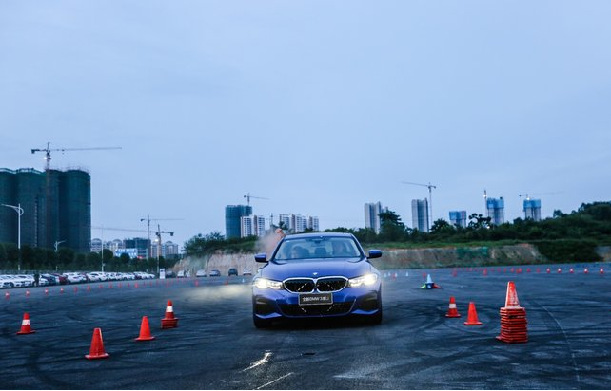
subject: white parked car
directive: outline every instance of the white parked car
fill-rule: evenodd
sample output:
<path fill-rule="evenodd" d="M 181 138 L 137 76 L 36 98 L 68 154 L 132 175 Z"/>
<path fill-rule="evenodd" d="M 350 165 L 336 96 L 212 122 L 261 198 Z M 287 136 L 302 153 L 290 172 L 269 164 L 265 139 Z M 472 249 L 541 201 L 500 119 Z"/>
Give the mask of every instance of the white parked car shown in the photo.
<path fill-rule="evenodd" d="M 205 270 L 204 269 L 200 269 L 196 271 L 196 277 L 207 277 L 207 274 Z"/>
<path fill-rule="evenodd" d="M 22 286 L 26 287 L 30 287 L 34 286 L 34 282 L 35 282 L 33 275 L 19 274 L 21 275 L 16 275 L 15 277 L 19 279 L 23 282 L 23 285 Z"/>
<path fill-rule="evenodd" d="M 102 282 L 107 281 L 107 277 L 105 273 L 103 272 L 90 272 L 86 274 L 90 282 Z"/>
<path fill-rule="evenodd" d="M 10 288 L 14 287 L 14 284 L 12 278 L 9 277 L 11 276 L 5 275 L 0 275 L 0 288 Z"/>

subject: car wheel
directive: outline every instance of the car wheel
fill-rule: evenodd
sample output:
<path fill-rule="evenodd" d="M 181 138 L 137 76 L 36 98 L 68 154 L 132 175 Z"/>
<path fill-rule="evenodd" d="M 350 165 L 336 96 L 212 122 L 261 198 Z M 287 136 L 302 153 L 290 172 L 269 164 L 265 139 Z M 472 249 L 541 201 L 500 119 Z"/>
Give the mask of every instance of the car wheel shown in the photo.
<path fill-rule="evenodd" d="M 267 319 L 262 319 L 253 314 L 253 322 L 256 328 L 265 328 L 271 326 L 271 321 Z"/>

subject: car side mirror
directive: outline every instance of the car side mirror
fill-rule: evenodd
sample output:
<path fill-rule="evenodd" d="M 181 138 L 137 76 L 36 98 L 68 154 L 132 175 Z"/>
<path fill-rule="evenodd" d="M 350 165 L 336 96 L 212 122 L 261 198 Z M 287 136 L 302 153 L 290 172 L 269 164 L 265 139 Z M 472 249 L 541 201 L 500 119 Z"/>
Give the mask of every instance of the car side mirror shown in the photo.
<path fill-rule="evenodd" d="M 259 254 L 255 254 L 255 261 L 261 263 L 265 263 L 267 262 L 266 253 L 257 253 Z"/>
<path fill-rule="evenodd" d="M 368 258 L 371 259 L 376 258 L 380 258 L 382 255 L 383 254 L 381 250 L 369 250 L 369 253 Z"/>

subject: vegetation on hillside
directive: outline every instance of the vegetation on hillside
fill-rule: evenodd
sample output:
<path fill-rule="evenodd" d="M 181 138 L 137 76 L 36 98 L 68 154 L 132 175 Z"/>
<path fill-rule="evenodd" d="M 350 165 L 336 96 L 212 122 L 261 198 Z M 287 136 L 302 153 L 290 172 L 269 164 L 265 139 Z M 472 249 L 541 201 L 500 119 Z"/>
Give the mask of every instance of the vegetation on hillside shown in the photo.
<path fill-rule="evenodd" d="M 611 202 L 583 203 L 578 210 L 565 214 L 558 210 L 554 211 L 553 216 L 538 222 L 522 218 L 497 226 L 491 224 L 490 218 L 479 214 L 470 214 L 467 228 L 455 227 L 445 220 L 439 219 L 433 222 L 431 232 L 427 233 L 406 227 L 399 215 L 391 210 L 381 214 L 381 232 L 377 233 L 370 229 L 349 229 L 341 227 L 326 231 L 351 232 L 368 248 L 395 249 L 448 247 L 495 247 L 523 243 L 529 243 L 535 246 L 544 257 L 555 262 L 578 261 L 598 261 L 602 258 L 596 251 L 597 246 L 611 246 Z M 156 270 L 158 259 L 130 259 L 127 254 L 117 257 L 107 250 L 102 253 L 76 253 L 69 249 L 52 250 L 35 248 L 25 245 L 20 250 L 13 244 L 0 244 L 0 270 L 16 270 L 19 263 L 22 270 L 100 270 L 103 262 L 106 270 L 119 271 Z M 226 239 L 220 232 L 213 232 L 206 235 L 198 234 L 185 243 L 186 255 L 202 256 L 219 250 L 232 252 L 255 251 L 259 242 L 257 237 Z M 161 257 L 159 263 L 162 268 L 172 267 L 176 261 Z"/>
<path fill-rule="evenodd" d="M 569 214 L 565 214 L 558 210 L 554 211 L 553 216 L 538 222 L 528 219 L 517 218 L 511 223 L 506 223 L 497 226 L 492 224 L 490 218 L 479 214 L 470 214 L 467 228 L 457 227 L 442 219 L 438 219 L 433 223 L 431 232 L 427 233 L 406 227 L 399 215 L 391 210 L 381 214 L 381 232 L 377 233 L 370 229 L 351 229 L 340 227 L 326 231 L 343 232 L 351 232 L 367 247 L 375 246 L 384 249 L 390 249 L 455 246 L 461 247 L 485 246 L 490 247 L 523 243 L 529 243 L 535 246 L 547 259 L 559 262 L 566 261 L 599 261 L 600 257 L 595 250 L 597 246 L 611 245 L 611 202 L 596 202 L 588 204 L 582 204 L 579 209 Z M 238 251 L 255 251 L 256 237 L 226 240 L 220 233 L 215 232 L 204 236 L 200 234 L 190 239 L 185 245 L 186 255 L 203 255 L 217 250 Z"/>

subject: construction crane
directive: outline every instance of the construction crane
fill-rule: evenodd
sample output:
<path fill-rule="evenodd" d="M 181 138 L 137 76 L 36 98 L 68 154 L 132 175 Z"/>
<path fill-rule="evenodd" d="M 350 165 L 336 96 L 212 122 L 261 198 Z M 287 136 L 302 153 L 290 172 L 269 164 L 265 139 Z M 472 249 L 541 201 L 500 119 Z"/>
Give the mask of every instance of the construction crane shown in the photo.
<path fill-rule="evenodd" d="M 551 195 L 559 194 L 562 192 L 551 192 L 549 193 L 540 193 L 530 194 L 526 193 L 524 194 L 520 194 L 519 197 L 525 197 L 526 201 L 530 199 L 530 196 L 534 196 Z"/>
<path fill-rule="evenodd" d="M 268 198 L 256 196 L 250 195 L 250 193 L 246 193 L 248 194 L 244 195 L 244 199 L 245 197 L 247 201 L 247 206 L 249 206 L 250 200 L 251 198 L 260 199 L 268 200 Z"/>
<path fill-rule="evenodd" d="M 152 218 L 148 215 L 147 214 L 147 218 L 141 218 L 140 221 L 147 221 L 147 223 L 149 246 L 147 249 L 147 258 L 149 258 L 152 253 L 150 237 L 150 222 L 153 221 L 160 221 L 165 220 L 163 221 L 174 220 L 185 220 L 181 218 Z"/>
<path fill-rule="evenodd" d="M 60 148 L 50 149 L 50 142 L 47 142 L 47 147 L 43 149 L 31 149 L 31 154 L 35 154 L 37 152 L 45 152 L 45 158 L 46 162 L 45 166 L 46 178 L 46 188 L 45 192 L 46 196 L 46 200 L 50 200 L 50 168 L 51 152 L 61 151 L 62 152 L 69 151 L 92 150 L 120 149 L 122 147 L 105 147 L 83 148 Z M 50 214 L 50 209 L 48 206 L 46 209 L 46 236 L 45 240 L 49 243 L 51 233 Z M 48 253 L 46 259 L 48 262 Z"/>
<path fill-rule="evenodd" d="M 431 226 L 433 217 L 432 200 L 432 188 L 436 189 L 437 185 L 433 185 L 429 182 L 428 184 L 424 184 L 409 182 L 404 181 L 401 183 L 412 185 L 427 187 L 429 192 L 429 201 L 430 209 L 429 228 L 429 232 Z"/>
<path fill-rule="evenodd" d="M 47 148 L 41 149 L 31 149 L 31 154 L 35 154 L 37 152 L 45 152 L 46 156 L 45 157 L 46 162 L 45 166 L 45 170 L 48 171 L 50 166 L 51 152 L 57 152 L 74 151 L 97 150 L 102 150 L 123 149 L 120 147 L 103 147 L 81 148 L 60 148 L 50 149 L 50 142 L 47 143 Z"/>

